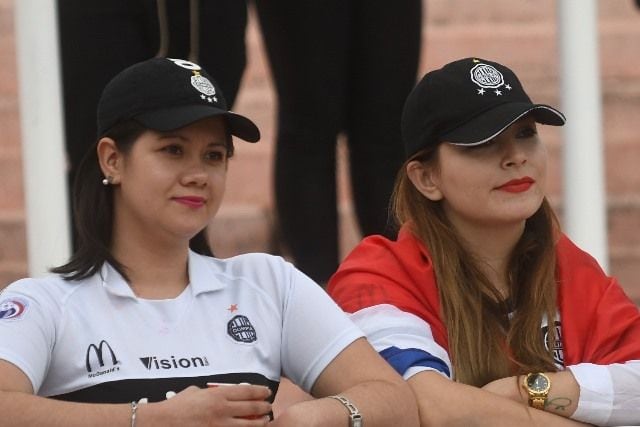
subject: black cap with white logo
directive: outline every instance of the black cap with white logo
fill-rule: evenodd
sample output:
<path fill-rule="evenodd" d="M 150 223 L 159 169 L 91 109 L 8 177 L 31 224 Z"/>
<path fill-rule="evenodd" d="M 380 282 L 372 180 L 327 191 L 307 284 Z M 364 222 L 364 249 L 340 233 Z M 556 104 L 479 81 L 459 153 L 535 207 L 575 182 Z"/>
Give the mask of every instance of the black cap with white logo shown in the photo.
<path fill-rule="evenodd" d="M 525 115 L 531 114 L 538 123 L 561 126 L 565 123 L 565 117 L 561 112 L 550 106 L 542 104 L 534 104 L 524 90 L 515 73 L 505 66 L 495 62 L 476 58 L 464 58 L 450 63 L 439 69 L 427 73 L 411 92 L 406 100 L 401 121 L 401 126 L 406 155 L 410 157 L 423 149 L 445 142 L 460 145 L 479 145 L 489 141 L 498 135 L 514 122 Z"/>
<path fill-rule="evenodd" d="M 199 65 L 186 60 L 166 58 L 154 58 L 130 66 L 114 77 L 103 90 L 98 106 L 98 137 L 102 136 L 115 124 L 124 120 L 133 119 L 150 129 L 161 131 L 175 130 L 207 117 L 221 116 L 226 119 L 230 133 L 248 142 L 257 142 L 260 138 L 260 133 L 256 125 L 246 117 L 229 111 L 223 95 L 218 85 Z"/>

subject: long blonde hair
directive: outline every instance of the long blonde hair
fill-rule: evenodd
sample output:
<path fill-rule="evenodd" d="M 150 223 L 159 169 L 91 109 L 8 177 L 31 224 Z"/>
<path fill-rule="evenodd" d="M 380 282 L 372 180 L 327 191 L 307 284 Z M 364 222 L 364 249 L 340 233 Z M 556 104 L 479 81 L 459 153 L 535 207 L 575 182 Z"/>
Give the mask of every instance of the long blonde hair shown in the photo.
<path fill-rule="evenodd" d="M 554 236 L 560 227 L 546 197 L 535 214 L 526 221 L 525 229 L 510 258 L 507 277 L 510 294 L 509 302 L 505 302 L 499 291 L 482 272 L 479 261 L 466 249 L 461 238 L 444 213 L 441 202 L 428 200 L 413 185 L 406 173 L 406 166 L 410 160 L 418 160 L 436 167 L 437 157 L 434 150 L 422 152 L 407 161 L 398 174 L 392 201 L 393 212 L 400 225 L 407 224 L 411 230 L 428 248 L 432 257 L 444 322 L 448 332 L 449 353 L 453 364 L 455 380 L 470 385 L 481 386 L 495 379 L 528 372 L 557 370 L 554 364 L 551 345 L 555 340 L 555 328 L 549 327 L 548 344 L 546 349 L 541 330 L 541 320 L 546 314 L 550 327 L 556 317 L 556 293 Z"/>

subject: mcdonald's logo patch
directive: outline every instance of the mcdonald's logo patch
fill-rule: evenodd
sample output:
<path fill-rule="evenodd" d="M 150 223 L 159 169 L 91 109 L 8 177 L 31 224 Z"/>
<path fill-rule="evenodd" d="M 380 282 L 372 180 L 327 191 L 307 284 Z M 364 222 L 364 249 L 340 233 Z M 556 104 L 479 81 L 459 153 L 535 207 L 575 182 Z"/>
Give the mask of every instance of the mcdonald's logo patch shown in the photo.
<path fill-rule="evenodd" d="M 119 362 L 113 349 L 109 343 L 105 340 L 101 340 L 98 344 L 90 344 L 87 349 L 85 361 L 89 379 L 92 378 L 112 373 L 119 370 Z"/>

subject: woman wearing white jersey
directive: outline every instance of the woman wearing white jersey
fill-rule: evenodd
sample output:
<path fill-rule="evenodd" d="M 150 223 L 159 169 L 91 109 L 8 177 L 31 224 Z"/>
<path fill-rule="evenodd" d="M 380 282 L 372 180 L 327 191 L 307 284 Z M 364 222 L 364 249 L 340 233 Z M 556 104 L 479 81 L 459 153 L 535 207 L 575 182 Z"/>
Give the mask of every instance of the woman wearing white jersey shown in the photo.
<path fill-rule="evenodd" d="M 361 426 L 417 425 L 417 411 L 409 388 L 366 342 L 361 333 L 315 283 L 280 258 L 257 253 L 223 260 L 211 256 L 204 229 L 217 212 L 223 196 L 229 159 L 233 153 L 232 135 L 253 143 L 259 139 L 259 130 L 249 119 L 228 111 L 222 94 L 213 80 L 196 64 L 182 60 L 158 58 L 139 63 L 121 72 L 105 88 L 98 107 L 98 141 L 80 166 L 73 201 L 78 225 L 77 250 L 67 264 L 53 269 L 54 276 L 16 281 L 0 297 L 0 415 L 14 426 L 274 426 Z M 291 406 L 274 420 L 270 420 L 271 405 L 282 373 L 318 398 Z M 206 387 L 212 383 L 249 383 L 227 387 Z"/>

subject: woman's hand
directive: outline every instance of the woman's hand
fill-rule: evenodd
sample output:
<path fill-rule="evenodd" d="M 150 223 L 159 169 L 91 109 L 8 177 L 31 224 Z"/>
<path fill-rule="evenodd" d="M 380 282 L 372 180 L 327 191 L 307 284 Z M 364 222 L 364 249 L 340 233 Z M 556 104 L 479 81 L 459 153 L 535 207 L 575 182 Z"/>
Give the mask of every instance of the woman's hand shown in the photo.
<path fill-rule="evenodd" d="M 556 372 L 550 372 L 544 373 L 550 378 L 551 384 L 544 411 L 570 418 L 577 408 L 580 392 L 580 388 L 573 375 L 570 370 Z M 528 406 L 528 394 L 522 386 L 522 376 L 512 376 L 493 381 L 485 385 L 482 389 Z"/>
<path fill-rule="evenodd" d="M 139 406 L 136 421 L 138 427 L 156 426 L 197 427 L 218 427 L 231 426 L 254 427 L 267 426 L 269 419 L 268 414 L 271 410 L 271 404 L 266 401 L 271 392 L 267 387 L 252 385 L 235 385 L 227 387 L 214 387 L 203 389 L 193 386 L 189 387 L 168 400 L 162 402 Z"/>

